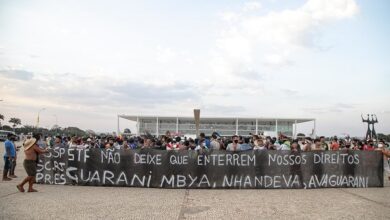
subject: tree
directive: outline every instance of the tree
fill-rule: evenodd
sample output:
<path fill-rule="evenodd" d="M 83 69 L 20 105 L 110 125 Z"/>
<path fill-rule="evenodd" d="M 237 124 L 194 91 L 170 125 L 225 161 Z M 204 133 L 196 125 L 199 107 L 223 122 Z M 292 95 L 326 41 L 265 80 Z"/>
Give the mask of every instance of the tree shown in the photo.
<path fill-rule="evenodd" d="M 15 131 L 15 128 L 19 125 L 21 125 L 21 120 L 18 118 L 12 118 L 9 120 L 9 124 L 10 123 L 14 124 L 12 126 Z"/>
<path fill-rule="evenodd" d="M 12 127 L 8 126 L 9 125 L 4 125 L 3 127 L 2 125 L 2 130 L 11 131 L 12 131 Z"/>
<path fill-rule="evenodd" d="M 1 126 L 1 120 L 4 120 L 4 117 L 1 113 L 0 116 L 0 128 Z"/>

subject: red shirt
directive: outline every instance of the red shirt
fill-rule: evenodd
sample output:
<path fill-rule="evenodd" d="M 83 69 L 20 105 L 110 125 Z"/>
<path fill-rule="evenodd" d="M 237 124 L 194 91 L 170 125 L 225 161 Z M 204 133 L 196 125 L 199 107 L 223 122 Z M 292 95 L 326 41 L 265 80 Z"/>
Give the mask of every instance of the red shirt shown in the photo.
<path fill-rule="evenodd" d="M 364 145 L 363 150 L 367 150 L 370 151 L 375 150 L 374 146 L 366 145 Z"/>
<path fill-rule="evenodd" d="M 339 150 L 339 144 L 337 142 L 333 142 L 331 145 L 331 150 Z"/>

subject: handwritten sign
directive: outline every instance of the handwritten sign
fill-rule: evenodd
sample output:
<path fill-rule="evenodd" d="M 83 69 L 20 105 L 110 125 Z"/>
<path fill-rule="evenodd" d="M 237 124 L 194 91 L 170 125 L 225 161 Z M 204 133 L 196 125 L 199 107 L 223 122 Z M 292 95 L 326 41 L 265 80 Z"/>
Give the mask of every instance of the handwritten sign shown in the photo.
<path fill-rule="evenodd" d="M 200 154 L 195 151 L 165 151 L 149 149 L 127 150 L 79 149 L 55 148 L 47 154 L 40 156 L 36 178 L 38 183 L 47 184 L 67 184 L 97 186 L 119 186 L 165 188 L 315 188 L 340 187 L 383 187 L 383 157 L 381 152 L 371 151 L 329 151 L 307 152 L 275 151 L 251 151 L 235 153 L 223 151 L 212 151 Z"/>

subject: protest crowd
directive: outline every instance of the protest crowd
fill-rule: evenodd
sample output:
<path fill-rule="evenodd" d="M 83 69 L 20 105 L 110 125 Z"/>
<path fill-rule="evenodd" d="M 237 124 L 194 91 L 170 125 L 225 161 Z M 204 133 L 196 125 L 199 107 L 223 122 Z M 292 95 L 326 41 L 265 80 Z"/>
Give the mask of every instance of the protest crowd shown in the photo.
<path fill-rule="evenodd" d="M 330 138 L 321 137 L 313 139 L 310 137 L 299 137 L 295 139 L 285 136 L 281 134 L 277 137 L 273 137 L 260 135 L 254 135 L 244 136 L 234 135 L 230 137 L 220 136 L 216 131 L 208 137 L 203 133 L 200 133 L 199 138 L 190 138 L 172 135 L 168 131 L 166 134 L 158 137 L 149 134 L 138 136 L 91 135 L 83 137 L 75 136 L 43 136 L 38 133 L 32 135 L 28 135 L 24 140 L 24 146 L 26 155 L 28 155 L 27 149 L 30 148 L 33 152 L 42 153 L 48 152 L 49 149 L 54 148 L 90 149 L 94 148 L 110 150 L 152 149 L 171 151 L 198 151 L 199 153 L 216 150 L 233 152 L 244 151 L 265 151 L 269 150 L 308 151 L 332 151 L 345 150 L 368 151 L 382 151 L 385 158 L 384 162 L 385 170 L 390 173 L 389 164 L 390 153 L 389 146 L 384 140 L 363 140 L 349 137 L 343 138 L 334 137 Z M 5 165 L 3 176 L 3 180 L 9 180 L 16 177 L 14 173 L 17 158 L 16 154 L 17 148 L 14 143 L 17 138 L 10 136 L 5 143 L 6 153 L 4 157 Z M 36 172 L 35 169 L 25 182 L 31 182 L 30 187 L 33 192 L 32 185 Z M 23 184 L 18 186 L 19 191 L 24 191 Z M 37 160 L 36 156 L 31 160 Z"/>
<path fill-rule="evenodd" d="M 324 136 L 314 139 L 307 137 L 302 137 L 295 139 L 282 135 L 277 138 L 273 137 L 260 135 L 242 136 L 234 135 L 230 137 L 220 136 L 215 131 L 209 138 L 202 132 L 197 139 L 170 135 L 168 131 L 165 135 L 155 137 L 151 135 L 131 136 L 132 137 L 120 136 L 115 136 L 109 135 L 80 137 L 76 136 L 68 137 L 57 136 L 53 137 L 42 137 L 38 134 L 33 136 L 38 140 L 38 145 L 42 148 L 50 147 L 48 148 L 59 147 L 85 149 L 93 148 L 112 149 L 140 149 L 149 148 L 161 150 L 216 150 L 237 151 L 260 150 L 280 150 L 303 151 L 332 150 L 388 150 L 389 146 L 385 141 L 381 140 L 377 142 L 373 140 L 363 140 L 347 137 L 345 139 L 334 137 L 327 140 Z"/>

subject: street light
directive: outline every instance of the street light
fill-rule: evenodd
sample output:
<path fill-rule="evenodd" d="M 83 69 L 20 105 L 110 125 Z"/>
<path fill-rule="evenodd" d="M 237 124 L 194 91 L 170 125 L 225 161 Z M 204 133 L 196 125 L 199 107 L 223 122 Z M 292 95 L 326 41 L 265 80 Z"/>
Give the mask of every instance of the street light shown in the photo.
<path fill-rule="evenodd" d="M 42 111 L 46 109 L 47 108 L 43 108 L 38 111 L 37 122 L 36 126 L 38 129 L 39 123 L 39 116 L 41 112 Z"/>
<path fill-rule="evenodd" d="M 56 114 L 55 114 L 52 116 L 56 118 L 56 122 L 55 126 L 56 124 L 56 130 L 58 134 L 58 126 L 59 128 L 58 123 L 58 118 Z"/>

